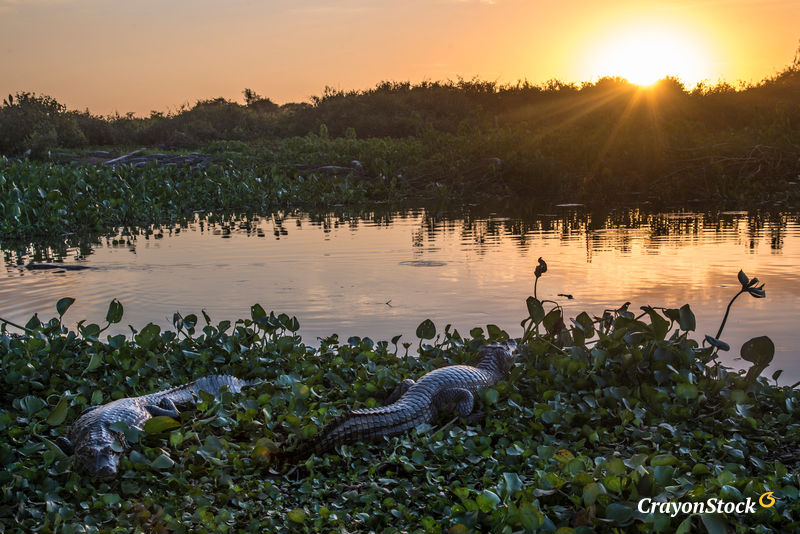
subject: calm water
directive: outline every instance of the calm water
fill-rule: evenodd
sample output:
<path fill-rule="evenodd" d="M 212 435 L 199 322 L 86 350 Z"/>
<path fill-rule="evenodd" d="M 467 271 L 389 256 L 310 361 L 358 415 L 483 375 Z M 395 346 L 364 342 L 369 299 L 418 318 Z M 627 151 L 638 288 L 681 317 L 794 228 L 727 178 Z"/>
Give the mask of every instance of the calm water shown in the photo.
<path fill-rule="evenodd" d="M 571 317 L 584 310 L 597 315 L 631 300 L 633 310 L 642 305 L 677 307 L 689 301 L 697 316 L 698 334 L 715 334 L 728 299 L 739 289 L 736 274 L 740 268 L 766 282 L 767 299 L 755 299 L 743 294 L 737 301 L 723 337 L 732 347 L 728 364 L 738 368 L 748 363 L 734 360 L 743 341 L 758 335 L 769 335 L 776 344 L 776 359 L 767 373 L 784 368 L 783 384 L 800 380 L 800 273 L 800 218 L 797 214 L 699 213 L 649 213 L 638 210 L 591 212 L 579 207 L 551 207 L 517 217 L 469 210 L 447 216 L 423 209 L 400 212 L 318 216 L 294 213 L 222 223 L 199 221 L 155 236 L 105 240 L 83 250 L 47 251 L 37 262 L 65 255 L 65 262 L 88 264 L 89 270 L 61 272 L 24 270 L 15 265 L 32 260 L 34 251 L 4 251 L 6 268 L 0 275 L 0 317 L 23 323 L 36 311 L 42 319 L 55 316 L 55 302 L 66 295 L 78 299 L 65 318 L 73 324 L 83 318 L 102 324 L 109 301 L 117 297 L 126 308 L 122 324 L 140 328 L 151 321 L 170 328 L 173 312 L 198 313 L 204 308 L 214 321 L 247 317 L 251 304 L 259 303 L 266 309 L 298 316 L 305 341 L 332 334 L 368 336 L 377 341 L 404 333 L 403 340 L 412 341 L 416 326 L 425 318 L 432 318 L 440 330 L 449 322 L 465 334 L 469 328 L 494 322 L 516 337 L 522 332 L 518 322 L 525 316 L 525 298 L 532 293 L 532 271 L 538 257 L 544 257 L 550 268 L 539 284 L 540 297 L 560 300 Z M 560 293 L 571 294 L 574 300 L 556 296 Z"/>

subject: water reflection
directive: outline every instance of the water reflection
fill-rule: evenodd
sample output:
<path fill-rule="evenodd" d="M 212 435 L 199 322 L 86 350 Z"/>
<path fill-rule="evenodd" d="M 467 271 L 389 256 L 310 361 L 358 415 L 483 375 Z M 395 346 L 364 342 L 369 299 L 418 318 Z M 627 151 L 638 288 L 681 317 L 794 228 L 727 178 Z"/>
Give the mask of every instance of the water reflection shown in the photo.
<path fill-rule="evenodd" d="M 569 315 L 585 310 L 595 315 L 630 300 L 634 309 L 643 304 L 674 307 L 690 302 L 698 318 L 698 335 L 715 332 L 727 301 L 737 289 L 736 273 L 740 268 L 766 282 L 767 299 L 740 299 L 734 310 L 724 337 L 732 346 L 731 366 L 742 342 L 757 335 L 770 335 L 777 345 L 776 366 L 785 369 L 785 381 L 800 380 L 800 368 L 791 349 L 799 342 L 796 321 L 800 307 L 800 278 L 795 267 L 800 261 L 800 215 L 789 212 L 652 212 L 642 209 L 607 209 L 471 206 L 455 212 L 434 209 L 382 210 L 318 213 L 279 212 L 264 216 L 204 215 L 178 225 L 139 232 L 123 231 L 112 238 L 71 242 L 71 237 L 37 245 L 3 245 L 5 276 L 0 279 L 0 317 L 23 323 L 35 312 L 49 318 L 59 297 L 72 296 L 78 299 L 66 319 L 101 322 L 110 299 L 119 298 L 125 306 L 124 324 L 139 328 L 151 320 L 167 327 L 174 312 L 197 313 L 204 308 L 216 321 L 247 316 L 252 303 L 297 316 L 307 341 L 334 333 L 386 339 L 401 333 L 410 338 L 421 319 L 432 318 L 441 329 L 450 322 L 461 331 L 494 322 L 516 336 L 525 311 L 524 298 L 532 292 L 532 272 L 537 257 L 544 256 L 551 268 L 539 284 L 541 296 L 560 300 Z M 62 260 L 89 264 L 91 270 L 62 273 L 24 270 L 21 264 Z M 557 294 L 572 294 L 574 300 L 561 299 Z"/>

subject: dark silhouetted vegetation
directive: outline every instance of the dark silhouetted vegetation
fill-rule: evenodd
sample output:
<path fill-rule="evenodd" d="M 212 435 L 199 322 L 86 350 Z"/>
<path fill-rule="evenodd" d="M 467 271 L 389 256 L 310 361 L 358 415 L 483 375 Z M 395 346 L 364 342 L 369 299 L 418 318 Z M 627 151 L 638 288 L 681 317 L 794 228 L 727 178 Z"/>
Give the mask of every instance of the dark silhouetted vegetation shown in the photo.
<path fill-rule="evenodd" d="M 59 150 L 101 146 L 199 149 L 218 158 L 213 169 L 194 170 L 174 181 L 174 171 L 93 169 L 87 171 L 95 183 L 86 190 L 88 210 L 108 211 L 114 216 L 72 217 L 77 221 L 127 222 L 115 203 L 134 194 L 152 206 L 142 210 L 130 208 L 129 213 L 160 213 L 170 218 L 194 200 L 197 208 L 262 209 L 293 198 L 302 203 L 403 200 L 412 197 L 473 200 L 485 194 L 525 199 L 549 197 L 586 201 L 623 198 L 660 201 L 710 200 L 752 204 L 791 205 L 800 198 L 800 60 L 760 84 L 736 87 L 723 83 L 686 89 L 678 80 L 669 77 L 646 89 L 617 78 L 603 78 L 594 83 L 570 84 L 553 81 L 538 86 L 523 82 L 507 86 L 478 80 L 418 84 L 385 82 L 370 90 L 345 92 L 328 89 L 309 103 L 278 105 L 249 89 L 244 90 L 245 105 L 219 98 L 197 102 L 193 107 L 166 114 L 153 112 L 150 117 L 116 116 L 105 118 L 68 110 L 51 97 L 22 93 L 8 96 L 0 110 L 0 152 L 17 159 L 60 161 Z M 29 232 L 23 219 L 40 226 L 50 221 L 68 221 L 56 205 L 43 206 L 86 181 L 69 179 L 63 184 L 37 163 L 12 163 L 4 163 L 0 175 L 4 231 L 16 236 Z M 111 193 L 127 181 L 117 175 L 145 173 L 148 180 L 165 182 L 150 189 L 135 188 L 121 197 Z M 213 205 L 204 204 L 193 192 L 209 180 L 220 183 Z M 137 223 L 154 222 L 136 215 Z M 247 193 L 236 193 L 248 183 Z M 57 231 L 75 231 L 66 225 Z"/>

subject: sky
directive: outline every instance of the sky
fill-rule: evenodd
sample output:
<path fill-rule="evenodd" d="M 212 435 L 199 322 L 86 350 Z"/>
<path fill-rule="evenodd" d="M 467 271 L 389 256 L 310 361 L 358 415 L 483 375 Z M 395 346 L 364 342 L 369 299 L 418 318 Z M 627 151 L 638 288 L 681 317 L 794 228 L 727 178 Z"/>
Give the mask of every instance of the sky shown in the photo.
<path fill-rule="evenodd" d="M 306 101 L 329 86 L 341 90 L 367 89 L 384 80 L 415 82 L 477 77 L 498 82 L 592 81 L 603 75 L 620 75 L 643 85 L 665 75 L 676 75 L 691 87 L 699 81 L 756 82 L 789 66 L 800 43 L 800 1 L 675 0 L 597 1 L 592 0 L 532 1 L 498 0 L 345 0 L 339 1 L 301 0 L 187 0 L 122 2 L 118 0 L 0 0 L 0 96 L 24 90 L 52 96 L 69 107 L 98 114 L 167 111 L 217 96 L 243 102 L 242 89 L 249 88 L 279 104 Z"/>

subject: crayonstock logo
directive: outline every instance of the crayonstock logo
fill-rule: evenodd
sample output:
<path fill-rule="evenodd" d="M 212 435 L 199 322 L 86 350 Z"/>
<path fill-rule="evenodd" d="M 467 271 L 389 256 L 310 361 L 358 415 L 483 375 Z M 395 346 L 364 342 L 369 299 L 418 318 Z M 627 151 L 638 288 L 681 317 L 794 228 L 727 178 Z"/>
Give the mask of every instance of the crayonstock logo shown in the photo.
<path fill-rule="evenodd" d="M 749 496 L 745 501 L 735 502 L 715 498 L 711 498 L 704 501 L 697 501 L 677 502 L 673 501 L 665 502 L 656 502 L 649 498 L 643 498 L 638 503 L 637 508 L 640 513 L 658 513 L 667 514 L 673 518 L 680 514 L 736 513 L 741 514 L 746 513 L 750 514 L 756 512 L 756 504 L 764 508 L 772 507 L 776 502 L 772 492 L 766 492 L 758 498 L 757 503 Z"/>

